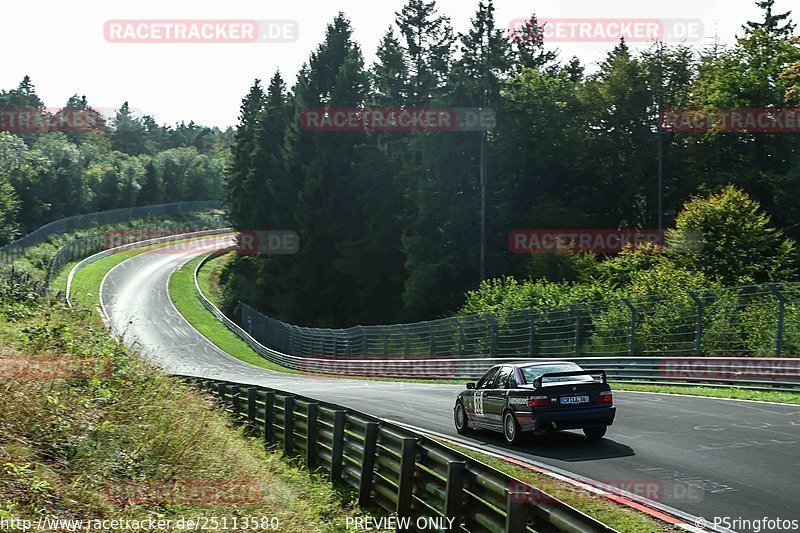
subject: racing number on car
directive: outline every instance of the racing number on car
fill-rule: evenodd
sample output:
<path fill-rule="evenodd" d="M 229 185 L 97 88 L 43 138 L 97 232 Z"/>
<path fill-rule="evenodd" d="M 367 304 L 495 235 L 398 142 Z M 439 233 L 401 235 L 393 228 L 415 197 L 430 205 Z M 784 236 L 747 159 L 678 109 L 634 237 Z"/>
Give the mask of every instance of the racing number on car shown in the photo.
<path fill-rule="evenodd" d="M 477 390 L 474 394 L 474 399 L 475 411 L 476 415 L 480 416 L 484 416 L 483 399 L 484 391 L 477 392 Z"/>

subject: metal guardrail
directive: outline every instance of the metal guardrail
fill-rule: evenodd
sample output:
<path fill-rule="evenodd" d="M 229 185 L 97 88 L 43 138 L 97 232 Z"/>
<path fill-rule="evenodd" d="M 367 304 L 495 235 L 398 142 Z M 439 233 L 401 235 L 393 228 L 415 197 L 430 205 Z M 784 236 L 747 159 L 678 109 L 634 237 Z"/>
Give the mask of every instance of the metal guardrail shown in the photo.
<path fill-rule="evenodd" d="M 408 520 L 409 530 L 423 529 L 416 524 L 454 524 L 448 531 L 521 533 L 529 532 L 611 533 L 615 530 L 546 493 L 425 436 L 354 410 L 269 388 L 188 376 L 179 376 L 187 381 L 201 386 L 230 408 L 236 421 L 244 425 L 250 435 L 263 439 L 265 445 L 278 444 L 287 455 L 301 456 L 310 470 L 321 469 L 328 473 L 331 481 L 346 483 L 357 490 L 359 505 L 363 507 L 374 505 Z"/>
<path fill-rule="evenodd" d="M 736 387 L 750 389 L 800 391 L 800 358 L 730 357 L 660 357 L 656 356 L 612 357 L 573 357 L 568 355 L 557 359 L 573 361 L 587 369 L 604 369 L 607 373 L 609 380 L 637 384 L 688 385 L 702 385 L 714 387 Z M 529 357 L 489 357 L 399 356 L 389 358 L 382 356 L 340 356 L 318 357 L 291 355 L 263 345 L 247 330 L 230 319 L 203 294 L 198 282 L 198 273 L 206 262 L 232 250 L 228 248 L 211 253 L 198 263 L 194 272 L 195 290 L 203 306 L 265 359 L 290 369 L 316 374 L 444 380 L 471 380 L 480 376 L 491 366 L 498 363 L 523 361 L 533 359 Z"/>
<path fill-rule="evenodd" d="M 99 226 L 115 224 L 128 220 L 145 218 L 151 216 L 162 216 L 210 210 L 222 207 L 220 201 L 188 201 L 117 209 L 72 216 L 51 222 L 37 229 L 14 242 L 0 248 L 0 264 L 8 264 L 25 253 L 29 249 L 45 242 L 50 236 Z"/>

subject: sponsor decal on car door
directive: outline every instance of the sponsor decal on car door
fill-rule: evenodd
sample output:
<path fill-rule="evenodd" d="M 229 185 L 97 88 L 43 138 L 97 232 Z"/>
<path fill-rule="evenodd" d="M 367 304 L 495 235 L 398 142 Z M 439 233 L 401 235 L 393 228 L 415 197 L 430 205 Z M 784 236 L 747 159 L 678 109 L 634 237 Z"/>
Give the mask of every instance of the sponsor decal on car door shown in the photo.
<path fill-rule="evenodd" d="M 483 403 L 484 395 L 484 391 L 476 391 L 474 394 L 474 400 L 475 414 L 478 416 L 484 416 L 484 401 Z"/>

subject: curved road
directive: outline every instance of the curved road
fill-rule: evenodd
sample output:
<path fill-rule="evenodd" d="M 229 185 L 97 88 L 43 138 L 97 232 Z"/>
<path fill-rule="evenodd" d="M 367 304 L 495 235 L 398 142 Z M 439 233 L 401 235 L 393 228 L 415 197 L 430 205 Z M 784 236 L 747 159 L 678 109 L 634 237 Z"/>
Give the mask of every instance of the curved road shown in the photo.
<path fill-rule="evenodd" d="M 615 392 L 618 417 L 602 442 L 590 444 L 578 433 L 566 432 L 549 439 L 533 439 L 521 446 L 507 447 L 500 436 L 488 433 L 473 434 L 468 438 L 476 447 L 530 461 L 625 488 L 679 510 L 714 521 L 714 516 L 755 520 L 765 517 L 800 520 L 798 485 L 800 481 L 800 406 L 638 393 Z M 172 271 L 203 251 L 174 253 L 157 250 L 135 256 L 111 270 L 102 284 L 100 298 L 116 334 L 171 373 L 208 377 L 267 386 L 328 401 L 446 436 L 455 436 L 451 408 L 460 385 L 389 382 L 314 377 L 273 372 L 248 365 L 219 350 L 186 322 L 168 298 L 167 283 Z M 738 531 L 752 531 L 745 527 L 733 527 Z"/>

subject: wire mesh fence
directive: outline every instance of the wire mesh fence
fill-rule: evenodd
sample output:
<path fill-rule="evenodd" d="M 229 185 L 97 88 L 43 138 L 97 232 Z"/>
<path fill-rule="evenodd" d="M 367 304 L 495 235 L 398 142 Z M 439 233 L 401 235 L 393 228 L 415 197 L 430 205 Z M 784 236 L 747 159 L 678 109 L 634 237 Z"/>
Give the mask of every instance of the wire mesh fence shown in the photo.
<path fill-rule="evenodd" d="M 21 256 L 29 249 L 45 242 L 53 235 L 65 233 L 102 226 L 116 224 L 130 220 L 147 218 L 153 216 L 165 216 L 211 210 L 221 207 L 221 201 L 190 201 L 110 210 L 73 216 L 57 220 L 45 225 L 16 241 L 0 248 L 0 264 L 8 264 Z"/>
<path fill-rule="evenodd" d="M 309 328 L 286 323 L 264 315 L 240 301 L 240 325 L 263 345 L 282 353 L 299 356 L 330 357 L 340 356 L 385 357 L 433 356 L 515 358 L 549 358 L 650 355 L 723 356 L 765 356 L 792 357 L 800 354 L 800 283 L 782 283 L 745 286 L 703 292 L 681 291 L 668 294 L 520 310 L 501 314 L 489 313 L 405 324 L 362 326 L 340 329 Z"/>

